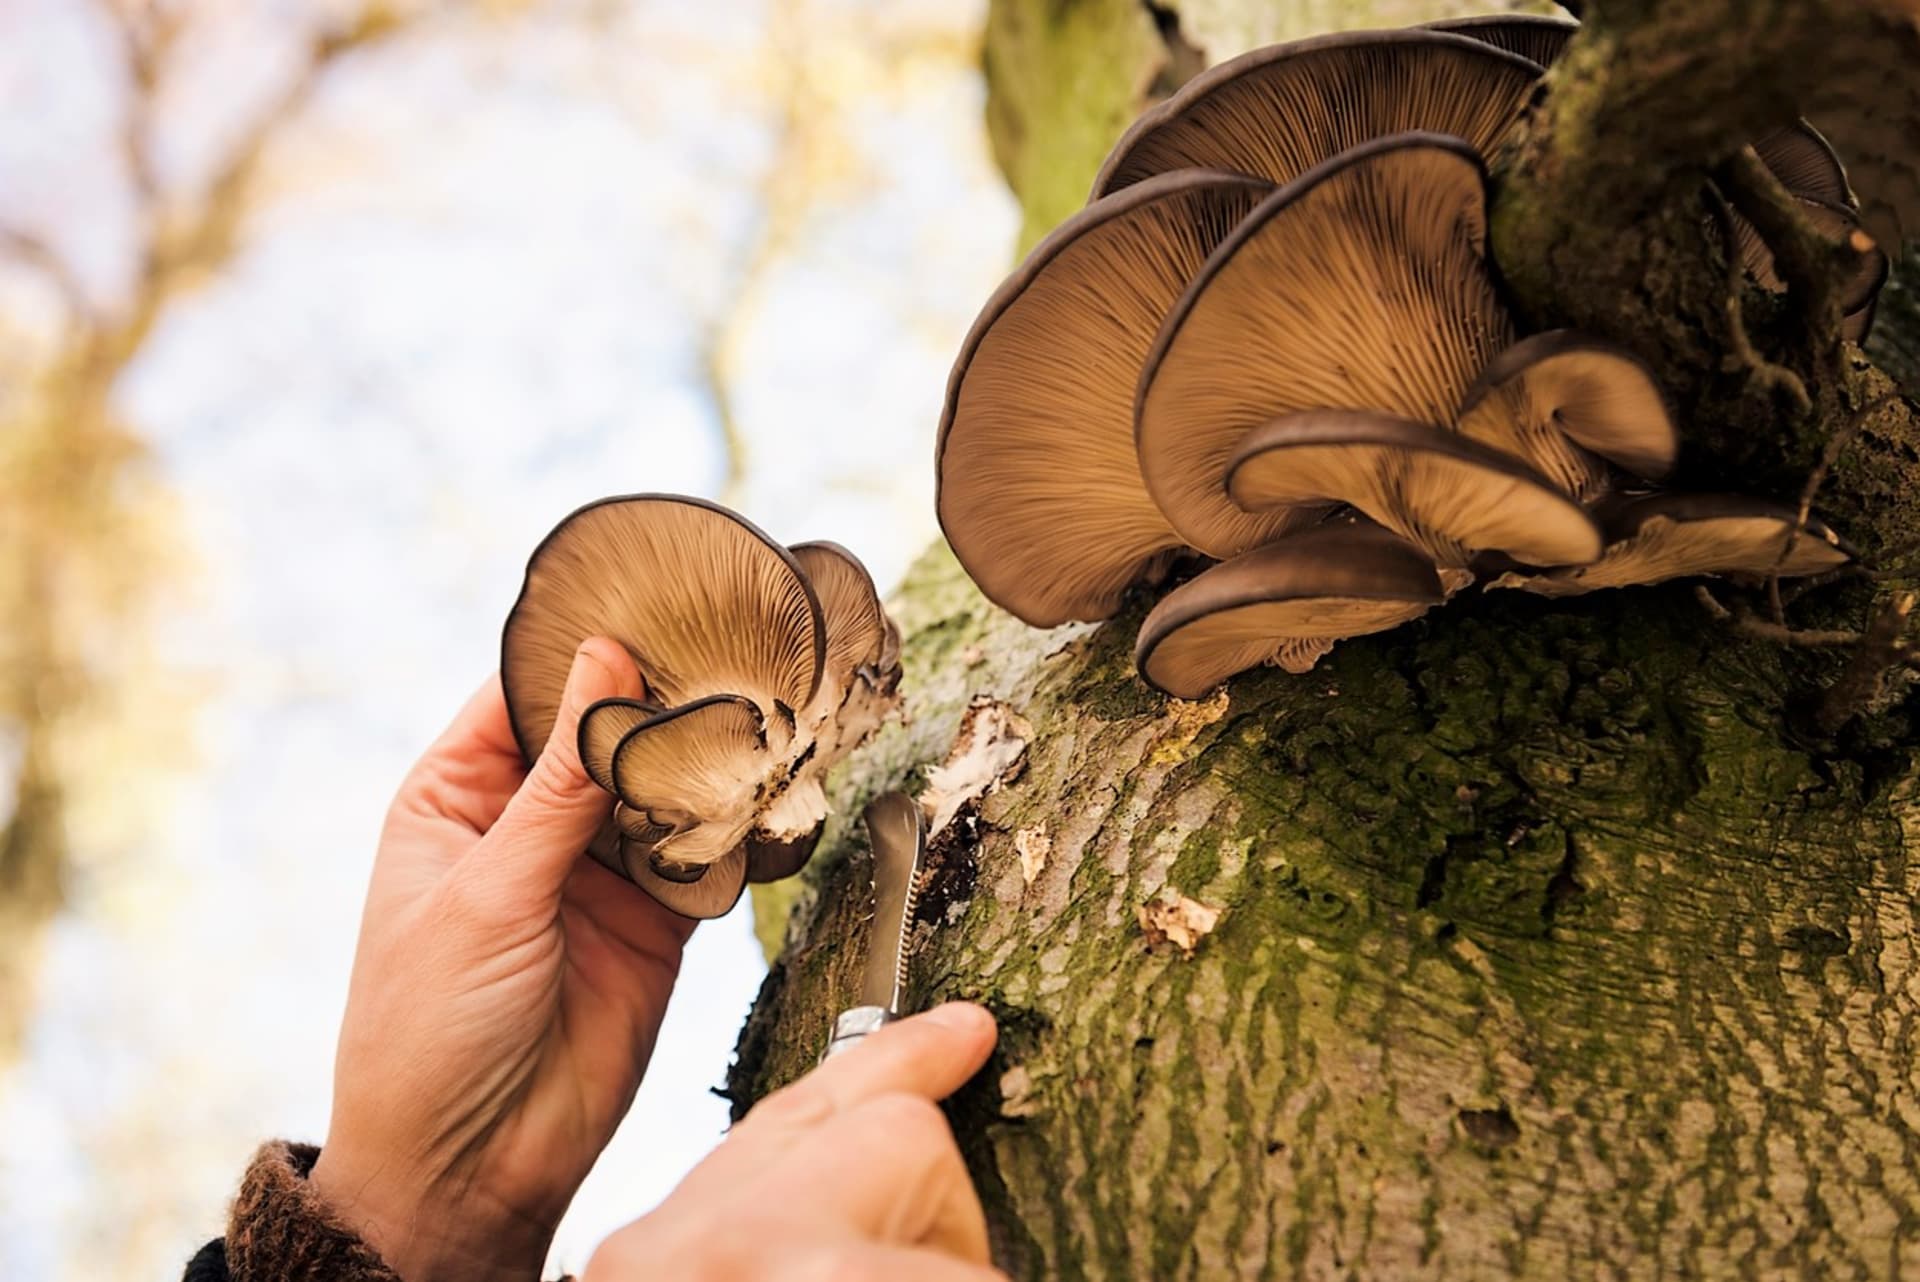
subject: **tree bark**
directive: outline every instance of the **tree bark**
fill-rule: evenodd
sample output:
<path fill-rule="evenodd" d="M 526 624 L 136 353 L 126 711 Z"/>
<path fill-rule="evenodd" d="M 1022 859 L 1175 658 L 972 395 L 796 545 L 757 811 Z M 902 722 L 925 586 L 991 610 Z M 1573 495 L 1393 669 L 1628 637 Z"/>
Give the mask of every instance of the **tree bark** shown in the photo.
<path fill-rule="evenodd" d="M 1896 1277 L 1920 1267 L 1920 1106 L 1913 1069 L 1920 1014 L 1920 815 L 1910 689 L 1902 669 L 1833 734 L 1827 692 L 1856 651 L 1791 645 L 1713 613 L 1684 585 L 1557 601 L 1474 594 L 1397 633 L 1345 643 L 1311 675 L 1248 674 L 1205 703 L 1168 702 L 1136 680 L 1130 656 L 1140 608 L 1107 625 L 1037 633 L 984 603 L 945 548 L 934 548 L 899 591 L 909 707 L 837 778 L 832 825 L 796 901 L 729 1085 L 738 1109 L 810 1067 L 855 981 L 868 912 L 859 804 L 886 786 L 920 788 L 988 703 L 1006 708 L 1025 751 L 1000 784 L 935 834 L 913 997 L 975 997 L 999 1013 L 1004 1037 L 992 1066 L 951 1105 L 1005 1268 L 1022 1278 Z M 1737 323 L 1718 251 L 1688 230 L 1753 77 L 1792 52 L 1739 33 L 1822 5 L 1615 1 L 1611 27 L 1581 41 L 1504 172 L 1495 226 L 1522 305 L 1537 323 L 1577 319 L 1657 350 L 1688 418 L 1690 474 L 1740 478 L 1745 488 L 1792 498 L 1829 454 L 1820 500 L 1864 546 L 1887 554 L 1881 577 L 1823 589 L 1791 604 L 1793 626 L 1859 630 L 1884 594 L 1914 586 L 1896 546 L 1912 532 L 1914 414 L 1887 378 L 1913 379 L 1920 325 L 1911 290 L 1891 294 L 1876 347 L 1887 374 L 1803 324 L 1762 316 L 1744 351 L 1791 369 L 1804 402 L 1719 356 Z M 1452 5 L 1268 3 L 996 0 L 986 42 L 994 142 L 1035 236 L 1072 210 L 1117 129 L 1186 61 L 1316 29 L 1437 18 Z M 1588 210 L 1545 175 L 1582 145 L 1618 150 L 1673 100 L 1644 94 L 1662 21 L 1707 40 L 1709 9 L 1730 24 L 1714 48 L 1752 73 L 1721 76 L 1705 122 L 1608 197 L 1632 209 Z M 1592 271 L 1561 271 L 1565 239 L 1616 234 L 1624 218 L 1659 265 L 1622 298 L 1625 262 L 1597 239 Z M 1745 100 L 1777 115 L 1782 90 L 1768 83 Z"/>

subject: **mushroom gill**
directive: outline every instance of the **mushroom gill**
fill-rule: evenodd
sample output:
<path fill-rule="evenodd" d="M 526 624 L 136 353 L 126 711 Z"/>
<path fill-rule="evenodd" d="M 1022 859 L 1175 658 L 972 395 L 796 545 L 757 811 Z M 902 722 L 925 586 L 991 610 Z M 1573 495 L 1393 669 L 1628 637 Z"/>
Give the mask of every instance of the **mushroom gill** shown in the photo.
<path fill-rule="evenodd" d="M 1165 315 L 1204 260 L 1271 188 L 1260 180 L 1200 170 L 1186 170 L 1149 179 L 1089 206 L 1048 236 L 986 305 L 963 347 L 951 379 L 936 452 L 936 504 L 942 527 L 958 559 L 989 599 L 1036 627 L 1112 616 L 1129 586 L 1156 578 L 1183 543 L 1146 492 L 1133 443 L 1133 398 L 1143 362 Z"/>
<path fill-rule="evenodd" d="M 1646 365 L 1626 350 L 1569 330 L 1536 334 L 1511 345 L 1487 364 L 1465 395 L 1458 415 L 1461 433 L 1525 458 L 1570 494 L 1583 500 L 1597 495 L 1604 481 L 1596 469 L 1570 445 L 1577 445 L 1646 479 L 1660 479 L 1674 466 L 1679 450 L 1678 432 L 1664 398 Z"/>
<path fill-rule="evenodd" d="M 1478 551 L 1495 550 L 1534 565 L 1585 564 L 1601 555 L 1601 534 L 1583 508 L 1564 491 L 1516 456 L 1433 426 L 1366 411 L 1325 411 L 1291 413 L 1252 431 L 1236 452 L 1227 469 L 1227 489 L 1235 504 L 1252 511 L 1325 502 L 1345 502 L 1415 545 L 1437 565 L 1464 569 Z"/>
<path fill-rule="evenodd" d="M 1259 49 L 1209 69 L 1138 119 L 1113 148 L 1094 184 L 1096 198 L 1159 173 L 1190 167 L 1226 169 L 1284 184 L 1347 148 L 1381 137 L 1420 129 L 1447 133 L 1489 157 L 1511 128 L 1543 70 L 1538 64 L 1469 36 L 1418 28 L 1340 33 Z"/>
<path fill-rule="evenodd" d="M 1213 557 L 1232 557 L 1299 523 L 1287 508 L 1254 515 L 1235 506 L 1221 485 L 1228 463 L 1249 430 L 1276 416 L 1309 408 L 1370 410 L 1418 423 L 1448 423 L 1475 375 L 1507 339 L 1510 326 L 1485 269 L 1484 172 L 1477 153 L 1457 138 L 1405 133 L 1358 146 L 1315 168 L 1266 199 L 1209 258 L 1164 323 L 1143 371 L 1136 409 L 1136 444 L 1147 489 L 1184 541 Z"/>

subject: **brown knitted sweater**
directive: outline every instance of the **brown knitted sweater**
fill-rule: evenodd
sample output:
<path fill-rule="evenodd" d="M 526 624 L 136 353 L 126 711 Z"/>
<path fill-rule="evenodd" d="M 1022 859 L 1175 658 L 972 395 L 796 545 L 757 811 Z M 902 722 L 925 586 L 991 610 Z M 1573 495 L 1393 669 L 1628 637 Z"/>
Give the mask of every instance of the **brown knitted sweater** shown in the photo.
<path fill-rule="evenodd" d="M 225 1237 L 206 1244 L 189 1263 L 182 1282 L 403 1282 L 362 1239 L 358 1238 L 306 1182 L 320 1151 L 317 1147 L 274 1141 L 262 1145 L 251 1161 L 229 1215 Z"/>

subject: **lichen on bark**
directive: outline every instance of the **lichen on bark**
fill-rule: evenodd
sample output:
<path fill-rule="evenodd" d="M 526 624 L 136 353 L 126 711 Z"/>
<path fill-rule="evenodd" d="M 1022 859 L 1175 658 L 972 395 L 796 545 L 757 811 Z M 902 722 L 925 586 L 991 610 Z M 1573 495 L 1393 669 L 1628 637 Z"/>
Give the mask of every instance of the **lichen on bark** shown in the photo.
<path fill-rule="evenodd" d="M 1133 675 L 1130 652 L 1142 605 L 1106 626 L 1036 633 L 987 605 L 942 546 L 918 562 L 895 598 L 906 645 L 907 722 L 887 728 L 835 781 L 835 814 L 849 817 L 879 788 L 922 785 L 977 697 L 1006 702 L 1034 727 L 1021 770 L 934 843 L 936 874 L 913 967 L 913 1001 L 975 997 L 1001 1016 L 1001 1050 L 950 1108 L 1006 1269 L 1021 1278 L 1895 1277 L 1920 1265 L 1920 1109 L 1911 1090 L 1920 989 L 1914 701 L 1899 685 L 1836 737 L 1811 732 L 1804 712 L 1843 657 L 1747 636 L 1709 617 L 1683 584 L 1553 603 L 1505 593 L 1465 596 L 1414 627 L 1344 644 L 1313 674 L 1254 673 L 1198 704 L 1164 701 Z M 1029 238 L 1075 203 L 1153 60 L 1131 4 L 998 0 L 987 45 L 998 117 L 1003 160 L 1029 214 Z M 863 842 L 840 818 L 809 872 L 728 1084 L 738 1109 L 810 1067 L 858 972 L 866 911 Z M 1880 403 L 1831 473 L 1830 493 L 1876 547 L 1894 544 L 1917 491 L 1911 406 Z M 1221 913 L 1188 953 L 1140 914 L 1173 895 Z M 1888 380 L 1853 350 L 1810 372 L 1836 381 L 1836 405 L 1885 396 Z M 1798 602 L 1795 623 L 1855 623 L 1878 585 L 1855 583 Z M 1703 243 L 1681 237 L 1656 288 L 1704 294 Z M 1876 354 L 1920 349 L 1910 295 L 1892 295 Z M 1710 438 L 1733 435 L 1745 402 L 1693 387 Z M 1639 342 L 1700 344 L 1672 368 L 1716 368 L 1703 329 L 1640 332 Z M 1119 48 L 1132 59 L 1075 104 L 1085 54 Z M 1175 8 L 1184 40 L 1221 25 L 1232 0 Z M 1555 81 L 1570 101 L 1621 57 L 1617 48 Z M 1655 295 L 1643 289 L 1615 303 L 1629 328 Z M 1807 441 L 1829 441 L 1841 423 L 1807 418 Z M 1239 4 L 1249 31 L 1278 7 Z M 1394 4 L 1391 22 L 1440 16 Z"/>

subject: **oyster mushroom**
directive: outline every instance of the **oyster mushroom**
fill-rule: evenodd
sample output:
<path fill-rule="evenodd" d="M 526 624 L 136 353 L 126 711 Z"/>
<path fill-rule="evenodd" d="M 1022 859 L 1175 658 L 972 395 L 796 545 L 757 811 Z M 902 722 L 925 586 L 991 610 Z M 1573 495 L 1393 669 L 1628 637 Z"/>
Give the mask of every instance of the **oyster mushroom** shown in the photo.
<path fill-rule="evenodd" d="M 1603 589 L 1657 583 L 1676 578 L 1706 575 L 1727 575 L 1799 577 L 1835 570 L 1852 559 L 1849 551 L 1832 529 L 1812 518 L 1802 527 L 1794 509 L 1771 501 L 1739 495 L 1665 492 L 1618 496 L 1602 504 L 1597 514 L 1608 536 L 1608 547 L 1595 563 L 1545 574 L 1507 573 L 1488 585 L 1494 588 L 1516 588 L 1545 596 L 1570 596 Z"/>
<path fill-rule="evenodd" d="M 671 495 L 638 495 L 593 503 L 566 518 L 535 552 L 502 640 L 502 677 L 515 734 L 530 762 L 554 722 L 572 652 L 587 636 L 609 635 L 627 647 L 647 684 L 646 699 L 605 699 L 583 712 L 577 740 L 588 775 L 619 798 L 611 822 L 593 852 L 676 911 L 699 918 L 726 912 L 749 877 L 785 876 L 806 862 L 826 810 L 822 774 L 876 726 L 896 700 L 897 639 L 858 560 L 834 545 L 807 545 L 791 553 L 735 514 L 708 502 Z"/>
<path fill-rule="evenodd" d="M 1196 76 L 1165 102 L 1141 116 L 1114 147 L 1094 183 L 1093 196 L 1103 196 L 1158 173 L 1192 166 L 1226 169 L 1284 184 L 1345 149 L 1381 137 L 1419 129 L 1449 134 L 1489 156 L 1506 135 L 1543 71 L 1539 64 L 1469 36 L 1416 28 L 1342 33 L 1263 48 L 1230 60 Z"/>
<path fill-rule="evenodd" d="M 1185 546 L 1144 488 L 1133 444 L 1133 399 L 1142 364 L 1168 310 L 1211 251 L 1272 188 L 1259 180 L 1203 170 L 1186 170 L 1147 179 L 1080 212 L 1045 239 L 985 306 L 963 347 L 952 375 L 936 448 L 936 500 L 940 523 L 957 557 L 988 598 L 1035 627 L 1110 617 L 1131 585 L 1158 577 L 1169 557 Z"/>
<path fill-rule="evenodd" d="M 1567 455 L 1568 440 L 1649 480 L 1664 477 L 1677 460 L 1680 437 L 1664 398 L 1645 363 L 1626 350 L 1571 331 L 1561 330 L 1537 334 L 1513 344 L 1488 363 L 1463 398 L 1458 417 L 1462 433 L 1533 460 L 1570 493 L 1586 498 L 1597 489 L 1591 468 Z"/>
<path fill-rule="evenodd" d="M 1477 152 L 1457 138 L 1405 133 L 1358 146 L 1317 167 L 1264 200 L 1210 257 L 1166 319 L 1144 367 L 1136 402 L 1136 445 L 1147 490 L 1185 542 L 1223 560 L 1298 526 L 1300 516 L 1284 508 L 1255 515 L 1235 506 L 1221 485 L 1229 462 L 1249 430 L 1281 414 L 1310 409 L 1363 409 L 1418 423 L 1448 423 L 1477 372 L 1508 340 L 1510 328 L 1484 265 L 1484 172 Z"/>
<path fill-rule="evenodd" d="M 1227 490 L 1234 503 L 1250 511 L 1332 502 L 1347 503 L 1412 543 L 1440 566 L 1466 566 L 1475 550 L 1492 549 L 1533 565 L 1585 564 L 1601 555 L 1602 535 L 1584 509 L 1562 490 L 1517 457 L 1440 428 L 1366 411 L 1304 411 L 1283 416 L 1251 432 L 1228 464 Z"/>
<path fill-rule="evenodd" d="M 1446 598 L 1443 583 L 1431 560 L 1405 540 L 1371 523 L 1339 521 L 1287 535 L 1209 569 L 1168 594 L 1144 619 L 1136 642 L 1135 659 L 1140 675 L 1152 686 L 1176 698 L 1197 699 L 1229 677 L 1265 662 L 1303 673 L 1339 639 L 1388 629 L 1420 616 Z"/>

